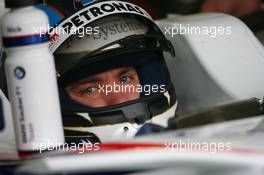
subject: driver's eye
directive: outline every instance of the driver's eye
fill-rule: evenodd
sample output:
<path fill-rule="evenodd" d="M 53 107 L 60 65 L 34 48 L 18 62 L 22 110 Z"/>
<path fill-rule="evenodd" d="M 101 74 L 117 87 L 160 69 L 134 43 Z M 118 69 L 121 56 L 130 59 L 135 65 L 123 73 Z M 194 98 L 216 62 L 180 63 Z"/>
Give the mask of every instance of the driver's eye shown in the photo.
<path fill-rule="evenodd" d="M 127 75 L 124 75 L 119 78 L 119 83 L 123 84 L 127 83 L 131 81 L 131 77 Z"/>
<path fill-rule="evenodd" d="M 92 94 L 97 92 L 98 90 L 98 88 L 96 87 L 87 87 L 89 88 L 85 88 L 83 91 L 82 89 L 80 93 L 83 95 L 92 95 Z"/>

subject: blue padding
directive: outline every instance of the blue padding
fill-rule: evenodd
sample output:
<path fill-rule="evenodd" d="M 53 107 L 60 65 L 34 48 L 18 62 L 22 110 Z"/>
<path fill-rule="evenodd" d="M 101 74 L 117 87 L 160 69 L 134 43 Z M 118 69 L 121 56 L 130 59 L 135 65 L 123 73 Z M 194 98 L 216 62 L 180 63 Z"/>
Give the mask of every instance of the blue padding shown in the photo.
<path fill-rule="evenodd" d="M 83 5 L 84 6 L 91 3 L 95 1 L 96 0 L 81 0 L 81 2 Z"/>
<path fill-rule="evenodd" d="M 59 14 L 51 8 L 47 6 L 45 6 L 41 4 L 39 5 L 35 6 L 39 9 L 44 11 L 47 15 L 49 19 L 49 22 L 51 27 L 55 26 L 58 22 L 62 20 L 62 18 L 60 14 Z"/>

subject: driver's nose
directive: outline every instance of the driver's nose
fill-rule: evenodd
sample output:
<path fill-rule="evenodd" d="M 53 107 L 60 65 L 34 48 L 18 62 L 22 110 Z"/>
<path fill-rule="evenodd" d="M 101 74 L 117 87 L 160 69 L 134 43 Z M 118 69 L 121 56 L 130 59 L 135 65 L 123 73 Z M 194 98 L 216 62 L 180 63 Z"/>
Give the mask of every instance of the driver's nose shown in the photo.
<path fill-rule="evenodd" d="M 105 96 L 105 99 L 106 103 L 108 106 L 113 105 L 121 104 L 122 103 L 133 100 L 138 98 L 139 97 L 135 94 L 131 92 L 130 93 L 122 92 L 111 92 Z"/>

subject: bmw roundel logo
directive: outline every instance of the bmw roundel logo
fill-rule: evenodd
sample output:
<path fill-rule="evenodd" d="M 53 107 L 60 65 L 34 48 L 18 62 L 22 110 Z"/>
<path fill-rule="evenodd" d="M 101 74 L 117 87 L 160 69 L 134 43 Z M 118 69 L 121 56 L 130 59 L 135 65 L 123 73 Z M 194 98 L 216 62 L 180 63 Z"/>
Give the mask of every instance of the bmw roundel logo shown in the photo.
<path fill-rule="evenodd" d="M 14 71 L 15 77 L 18 79 L 23 79 L 24 78 L 26 73 L 24 69 L 21 67 L 16 67 Z"/>

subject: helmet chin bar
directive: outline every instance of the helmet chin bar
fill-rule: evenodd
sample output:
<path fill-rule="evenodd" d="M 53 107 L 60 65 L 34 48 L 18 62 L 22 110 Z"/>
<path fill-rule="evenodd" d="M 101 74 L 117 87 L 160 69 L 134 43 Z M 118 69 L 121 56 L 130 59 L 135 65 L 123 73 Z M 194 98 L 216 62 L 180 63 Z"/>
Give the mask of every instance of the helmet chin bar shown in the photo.
<path fill-rule="evenodd" d="M 122 123 L 126 122 L 133 123 L 142 124 L 149 120 L 154 116 L 163 112 L 169 108 L 170 106 L 168 102 L 168 99 L 162 94 L 146 102 L 140 102 L 126 106 L 121 107 L 118 109 L 111 110 L 111 109 L 107 110 L 103 110 L 99 112 L 94 112 L 89 114 L 90 117 L 94 125 L 100 125 L 111 124 Z"/>

